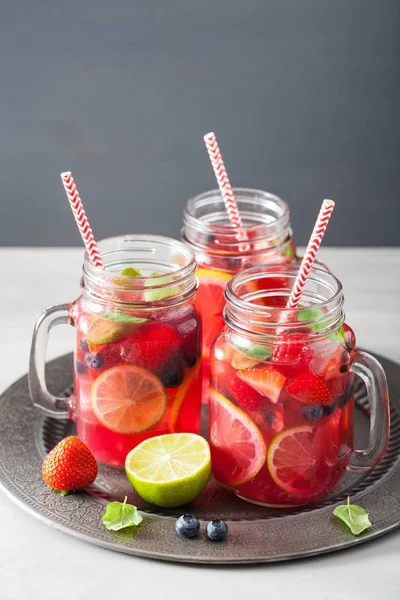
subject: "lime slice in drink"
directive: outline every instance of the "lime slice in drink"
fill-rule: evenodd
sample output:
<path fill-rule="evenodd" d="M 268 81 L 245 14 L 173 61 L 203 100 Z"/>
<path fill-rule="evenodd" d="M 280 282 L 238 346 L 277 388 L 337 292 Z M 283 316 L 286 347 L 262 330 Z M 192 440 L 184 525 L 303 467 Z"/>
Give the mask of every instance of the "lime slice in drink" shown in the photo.
<path fill-rule="evenodd" d="M 169 508 L 180 506 L 188 503 L 197 497 L 207 484 L 211 471 L 211 462 L 210 451 L 207 441 L 199 435 L 186 433 L 177 433 L 158 436 L 143 441 L 126 456 L 125 468 L 128 479 L 138 494 L 146 501 L 157 506 Z"/>
<path fill-rule="evenodd" d="M 92 314 L 87 316 L 86 322 L 82 329 L 85 339 L 87 343 L 95 345 L 111 343 L 137 329 L 139 325 L 147 320 L 122 313 L 107 313 L 102 317 Z"/>

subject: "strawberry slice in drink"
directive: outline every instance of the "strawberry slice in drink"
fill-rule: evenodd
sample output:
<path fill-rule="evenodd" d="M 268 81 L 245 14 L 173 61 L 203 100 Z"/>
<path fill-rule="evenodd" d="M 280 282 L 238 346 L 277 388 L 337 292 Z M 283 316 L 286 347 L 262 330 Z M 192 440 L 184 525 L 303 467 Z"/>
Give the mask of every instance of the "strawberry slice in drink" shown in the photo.
<path fill-rule="evenodd" d="M 214 474 L 219 481 L 229 486 L 238 486 L 255 477 L 265 463 L 266 455 L 266 449 L 262 434 L 254 422 L 242 411 L 215 390 L 210 389 L 210 412 L 211 418 L 210 441 L 213 469 Z"/>
<path fill-rule="evenodd" d="M 242 408 L 247 411 L 251 410 L 254 411 L 261 411 L 266 403 L 266 398 L 245 381 L 239 377 L 239 373 L 232 372 L 232 376 L 226 380 L 226 390 L 231 398 Z"/>
<path fill-rule="evenodd" d="M 270 399 L 273 403 L 277 403 L 286 381 L 286 378 L 272 366 L 266 365 L 267 366 L 250 368 L 237 372 L 237 376 L 260 394 Z"/>
<path fill-rule="evenodd" d="M 307 370 L 304 370 L 290 380 L 286 388 L 288 393 L 301 402 L 308 404 L 314 404 L 326 406 L 332 404 L 332 396 L 324 382 L 314 374 Z"/>
<path fill-rule="evenodd" d="M 239 370 L 232 366 L 233 347 L 220 339 L 215 347 L 215 352 L 219 359 L 212 361 L 212 375 L 215 387 L 223 394 L 246 411 L 250 410 L 261 411 L 266 403 L 266 398 L 260 394 L 253 388 L 244 381 L 238 377 Z"/>

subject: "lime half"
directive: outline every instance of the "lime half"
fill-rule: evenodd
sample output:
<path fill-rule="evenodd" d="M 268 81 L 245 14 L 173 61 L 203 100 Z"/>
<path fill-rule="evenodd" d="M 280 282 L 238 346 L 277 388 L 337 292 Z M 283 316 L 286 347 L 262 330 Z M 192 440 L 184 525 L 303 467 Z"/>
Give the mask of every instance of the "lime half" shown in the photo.
<path fill-rule="evenodd" d="M 190 502 L 197 497 L 207 484 L 211 471 L 211 460 L 208 442 L 199 435 L 187 433 L 177 433 L 158 436 L 143 441 L 126 456 L 125 468 L 128 479 L 136 491 L 144 500 L 157 506 L 171 508 L 183 505 Z"/>

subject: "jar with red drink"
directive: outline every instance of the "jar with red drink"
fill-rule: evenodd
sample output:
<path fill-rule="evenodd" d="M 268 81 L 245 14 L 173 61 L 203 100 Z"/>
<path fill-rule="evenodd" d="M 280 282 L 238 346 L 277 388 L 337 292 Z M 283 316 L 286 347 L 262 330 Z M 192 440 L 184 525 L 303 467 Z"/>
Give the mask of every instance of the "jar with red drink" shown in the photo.
<path fill-rule="evenodd" d="M 370 355 L 357 349 L 353 331 L 344 321 L 342 285 L 333 275 L 322 268 L 313 268 L 307 281 L 298 309 L 285 309 L 298 269 L 296 265 L 283 265 L 268 269 L 258 266 L 235 275 L 226 287 L 225 328 L 211 350 L 210 439 L 214 475 L 219 482 L 246 500 L 266 506 L 296 506 L 320 499 L 330 493 L 348 470 L 368 471 L 379 463 L 386 450 L 389 432 L 389 408 L 386 378 L 381 365 Z M 371 416 L 370 444 L 366 450 L 354 450 L 354 384 L 356 375 L 364 381 L 368 393 Z"/>
<path fill-rule="evenodd" d="M 127 453 L 144 439 L 165 433 L 184 432 L 198 433 L 200 425 L 201 389 L 201 332 L 196 300 L 198 285 L 195 259 L 189 248 L 176 240 L 158 236 L 130 235 L 103 240 L 98 243 L 105 269 L 94 266 L 85 256 L 81 281 L 81 295 L 74 303 L 48 308 L 37 321 L 32 344 L 30 375 L 31 396 L 36 406 L 46 414 L 56 418 L 70 417 L 75 423 L 77 434 L 87 445 L 99 462 L 112 466 L 123 467 Z M 69 323 L 75 327 L 76 335 L 74 355 L 74 393 L 68 404 L 65 398 L 54 397 L 47 389 L 44 374 L 45 354 L 49 329 L 60 323 Z"/>
<path fill-rule="evenodd" d="M 286 264 L 296 261 L 296 249 L 293 243 L 289 208 L 286 202 L 277 196 L 261 190 L 234 187 L 233 192 L 244 227 L 236 228 L 231 225 L 219 190 L 212 190 L 191 198 L 186 204 L 183 218 L 182 239 L 191 249 L 195 255 L 198 265 L 197 273 L 200 285 L 198 295 L 198 302 L 203 324 L 203 363 L 205 382 L 208 378 L 210 347 L 223 328 L 224 291 L 228 281 L 235 273 L 258 264 Z"/>

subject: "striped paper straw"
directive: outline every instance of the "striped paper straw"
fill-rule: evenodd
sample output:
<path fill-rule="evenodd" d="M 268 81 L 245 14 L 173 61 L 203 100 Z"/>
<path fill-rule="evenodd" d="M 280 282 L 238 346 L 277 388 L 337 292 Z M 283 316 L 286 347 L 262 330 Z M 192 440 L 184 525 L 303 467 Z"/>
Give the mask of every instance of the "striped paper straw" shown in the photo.
<path fill-rule="evenodd" d="M 335 204 L 332 200 L 324 200 L 322 205 L 301 264 L 294 284 L 286 306 L 287 310 L 297 308 L 309 275 L 315 260 L 334 208 Z"/>
<path fill-rule="evenodd" d="M 204 136 L 205 143 L 214 172 L 225 206 L 229 220 L 232 226 L 237 227 L 242 227 L 243 225 L 240 215 L 233 193 L 232 189 L 222 157 L 214 132 L 210 132 Z"/>
<path fill-rule="evenodd" d="M 324 200 L 319 213 L 305 253 L 303 258 L 294 284 L 290 295 L 286 305 L 286 309 L 293 309 L 297 308 L 309 275 L 315 260 L 330 219 L 335 203 L 330 200 Z M 287 355 L 287 351 L 284 345 L 279 345 L 274 349 L 273 358 L 278 361 L 284 360 Z M 285 332 L 284 323 L 287 319 L 288 315 L 284 314 L 280 321 L 283 326 L 276 331 L 278 335 Z"/>
<path fill-rule="evenodd" d="M 101 256 L 86 214 L 74 180 L 72 176 L 71 172 L 65 172 L 60 174 L 75 220 L 82 238 L 90 260 L 96 267 L 104 268 L 104 265 Z"/>

